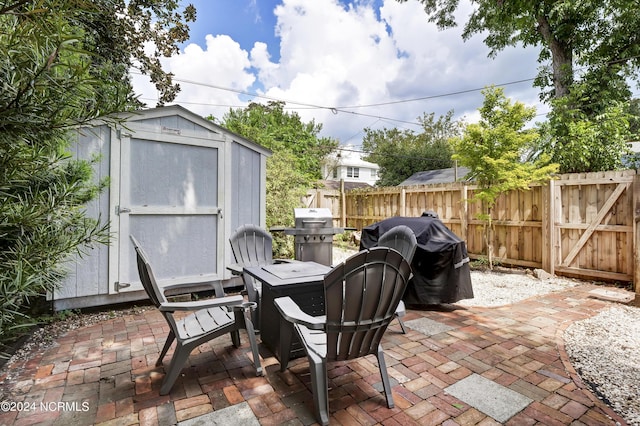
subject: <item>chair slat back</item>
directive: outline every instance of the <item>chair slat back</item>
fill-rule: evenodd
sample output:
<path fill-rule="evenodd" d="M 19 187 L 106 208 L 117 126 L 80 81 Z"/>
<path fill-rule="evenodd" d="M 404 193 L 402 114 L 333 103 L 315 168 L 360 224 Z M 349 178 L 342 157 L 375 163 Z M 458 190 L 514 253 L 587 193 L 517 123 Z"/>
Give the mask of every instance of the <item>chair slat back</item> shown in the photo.
<path fill-rule="evenodd" d="M 377 353 L 379 343 L 389 323 L 393 320 L 395 311 L 404 293 L 411 271 L 410 265 L 398 251 L 384 247 L 378 247 L 368 250 L 364 250 L 351 257 L 328 273 L 324 278 L 327 343 L 327 361 L 346 360 Z"/>
<path fill-rule="evenodd" d="M 130 237 L 136 252 L 137 267 L 142 284 L 147 294 L 155 306 L 158 307 L 162 304 L 167 302 L 166 298 L 158 285 L 149 262 L 146 254 L 135 237 L 131 235 Z"/>
<path fill-rule="evenodd" d="M 394 249 L 401 253 L 409 263 L 411 263 L 417 247 L 417 239 L 412 229 L 405 225 L 398 225 L 385 232 L 378 240 L 377 246 L 382 247 L 389 247 Z"/>
<path fill-rule="evenodd" d="M 236 263 L 246 266 L 258 266 L 272 263 L 272 252 L 273 248 L 272 237 L 266 230 L 254 225 L 243 225 L 234 232 L 230 239 L 230 243 Z"/>

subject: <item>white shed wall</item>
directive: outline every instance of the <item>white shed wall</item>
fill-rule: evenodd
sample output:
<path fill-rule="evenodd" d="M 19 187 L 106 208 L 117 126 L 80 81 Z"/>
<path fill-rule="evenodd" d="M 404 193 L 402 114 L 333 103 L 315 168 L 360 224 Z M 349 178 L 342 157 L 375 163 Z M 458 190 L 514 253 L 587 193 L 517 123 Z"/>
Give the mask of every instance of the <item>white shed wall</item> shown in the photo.
<path fill-rule="evenodd" d="M 120 253 L 117 249 L 120 240 L 124 238 L 128 241 L 129 235 L 118 235 L 117 217 L 113 211 L 118 202 L 120 176 L 110 176 L 118 168 L 113 165 L 120 161 L 119 155 L 120 132 L 116 131 L 109 125 L 102 124 L 95 127 L 81 129 L 78 134 L 78 142 L 74 147 L 74 154 L 79 158 L 92 158 L 98 155 L 100 159 L 94 166 L 96 180 L 110 177 L 110 186 L 93 202 L 86 208 L 91 217 L 100 217 L 103 222 L 112 218 L 111 224 L 113 239 L 110 246 L 98 246 L 87 250 L 86 255 L 69 261 L 70 273 L 61 284 L 60 288 L 51 295 L 56 309 L 81 308 L 147 299 L 145 292 L 137 291 L 114 293 L 112 289 L 115 278 L 114 266 Z M 219 235 L 225 242 L 218 247 L 224 247 L 223 262 L 229 262 L 230 254 L 228 238 L 236 227 L 245 223 L 252 223 L 265 226 L 265 197 L 266 161 L 269 151 L 226 130 L 178 106 L 145 110 L 130 119 L 136 122 L 136 128 L 148 129 L 149 133 L 175 134 L 183 138 L 191 136 L 200 139 L 211 139 L 218 142 L 224 140 L 224 151 L 218 161 L 224 162 L 223 175 L 217 177 L 224 183 L 224 193 L 221 201 L 224 213 L 220 217 L 223 230 Z M 223 264 L 224 278 L 231 277 Z"/>

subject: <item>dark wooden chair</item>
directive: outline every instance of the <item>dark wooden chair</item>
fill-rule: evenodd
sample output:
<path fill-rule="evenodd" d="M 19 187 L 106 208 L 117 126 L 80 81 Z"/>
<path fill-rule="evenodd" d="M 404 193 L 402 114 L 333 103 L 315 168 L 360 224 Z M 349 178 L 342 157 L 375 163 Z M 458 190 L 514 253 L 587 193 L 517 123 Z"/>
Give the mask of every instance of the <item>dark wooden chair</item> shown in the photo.
<path fill-rule="evenodd" d="M 412 229 L 405 225 L 399 225 L 390 229 L 381 236 L 378 241 L 377 246 L 382 247 L 389 247 L 394 249 L 401 253 L 406 260 L 411 265 L 417 246 L 417 239 Z M 406 308 L 404 302 L 401 300 L 396 311 L 396 317 L 401 327 L 403 334 L 406 334 L 406 329 L 402 319 L 406 314 Z"/>
<path fill-rule="evenodd" d="M 281 315 L 281 346 L 290 348 L 294 329 L 298 335 L 307 355 L 310 366 L 312 388 L 317 419 L 323 425 L 329 424 L 327 362 L 351 360 L 372 354 L 376 355 L 388 407 L 393 409 L 394 403 L 382 347 L 380 342 L 385 331 L 395 315 L 395 311 L 406 287 L 411 271 L 410 265 L 398 251 L 389 248 L 378 247 L 359 252 L 333 268 L 324 278 L 325 304 L 325 315 L 315 317 L 307 314 L 289 297 L 276 298 L 274 302 Z M 290 351 L 284 351 L 281 355 L 281 370 L 285 370 L 288 364 Z"/>
<path fill-rule="evenodd" d="M 153 303 L 160 311 L 169 325 L 170 331 L 156 364 L 159 367 L 172 344 L 176 340 L 176 346 L 160 390 L 161 396 L 169 393 L 183 366 L 193 349 L 206 342 L 230 332 L 234 347 L 240 347 L 240 339 L 239 330 L 243 328 L 247 331 L 257 375 L 262 375 L 262 369 L 250 313 L 255 304 L 251 302 L 245 302 L 242 296 L 228 296 L 211 299 L 183 302 L 169 302 L 161 288 L 156 281 L 150 264 L 146 255 L 137 240 L 131 235 L 131 240 L 135 248 L 139 275 L 143 286 L 147 294 Z"/>

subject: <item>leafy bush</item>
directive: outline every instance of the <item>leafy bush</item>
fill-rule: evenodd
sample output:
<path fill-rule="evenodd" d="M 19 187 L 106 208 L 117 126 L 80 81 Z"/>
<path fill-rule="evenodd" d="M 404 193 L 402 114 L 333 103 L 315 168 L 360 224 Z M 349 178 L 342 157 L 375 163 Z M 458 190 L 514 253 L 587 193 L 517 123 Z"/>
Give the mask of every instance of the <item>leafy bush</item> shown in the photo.
<path fill-rule="evenodd" d="M 178 88 L 160 66 L 159 57 L 169 55 L 178 50 L 177 44 L 188 39 L 188 28 L 183 21 L 195 21 L 195 9 L 190 5 L 184 7 L 184 14 L 178 12 L 183 6 L 172 0 L 155 0 L 139 2 L 101 0 L 79 2 L 62 0 L 24 1 L 2 2 L 0 10 L 0 80 L 3 84 L 0 94 L 0 342 L 5 343 L 35 321 L 28 310 L 30 303 L 53 291 L 64 273 L 64 262 L 90 243 L 104 243 L 108 240 L 107 226 L 85 216 L 85 204 L 94 199 L 106 182 L 93 182 L 92 161 L 72 160 L 69 150 L 73 138 L 68 131 L 93 120 L 140 106 L 132 90 L 128 69 L 136 62 L 141 72 L 152 76 L 162 101 L 172 101 Z M 152 55 L 144 48 L 149 40 L 155 46 Z"/>
<path fill-rule="evenodd" d="M 85 217 L 84 209 L 87 202 L 94 198 L 106 182 L 92 183 L 91 162 L 82 160 L 72 160 L 67 152 L 68 145 L 66 132 L 56 131 L 41 139 L 38 144 L 18 140 L 9 132 L 0 132 L 0 281 L 0 340 L 5 341 L 15 337 L 27 327 L 35 323 L 25 310 L 34 299 L 54 290 L 64 273 L 64 263 L 71 253 L 76 252 L 88 242 L 107 242 L 108 231 L 105 225 L 96 220 Z"/>

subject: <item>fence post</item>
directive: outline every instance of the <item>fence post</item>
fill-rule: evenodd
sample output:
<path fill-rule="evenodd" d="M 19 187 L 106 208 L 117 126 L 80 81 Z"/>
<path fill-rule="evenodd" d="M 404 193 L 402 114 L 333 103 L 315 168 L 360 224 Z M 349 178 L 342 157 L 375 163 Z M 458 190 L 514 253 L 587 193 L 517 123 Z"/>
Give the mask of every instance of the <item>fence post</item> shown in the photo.
<path fill-rule="evenodd" d="M 640 294 L 640 227 L 638 223 L 640 220 L 640 177 L 636 172 L 633 181 L 633 243 L 632 258 L 633 266 L 633 287 L 636 294 Z"/>
<path fill-rule="evenodd" d="M 400 198 L 400 216 L 406 216 L 406 191 L 405 187 L 401 187 Z"/>
<path fill-rule="evenodd" d="M 543 186 L 542 191 L 542 200 L 543 204 L 542 217 L 542 226 L 541 230 L 542 234 L 542 269 L 551 274 L 555 274 L 555 265 L 554 250 L 553 250 L 555 242 L 555 225 L 554 221 L 555 213 L 555 184 L 554 180 L 550 180 L 547 185 Z"/>
<path fill-rule="evenodd" d="M 345 190 L 344 179 L 340 179 L 340 207 L 341 205 L 340 217 L 341 227 L 346 227 L 346 221 L 347 223 L 346 216 L 346 203 Z"/>
<path fill-rule="evenodd" d="M 462 185 L 460 191 L 461 191 L 460 200 L 460 208 L 461 232 L 461 237 L 468 243 L 469 239 L 468 230 L 468 185 Z"/>

